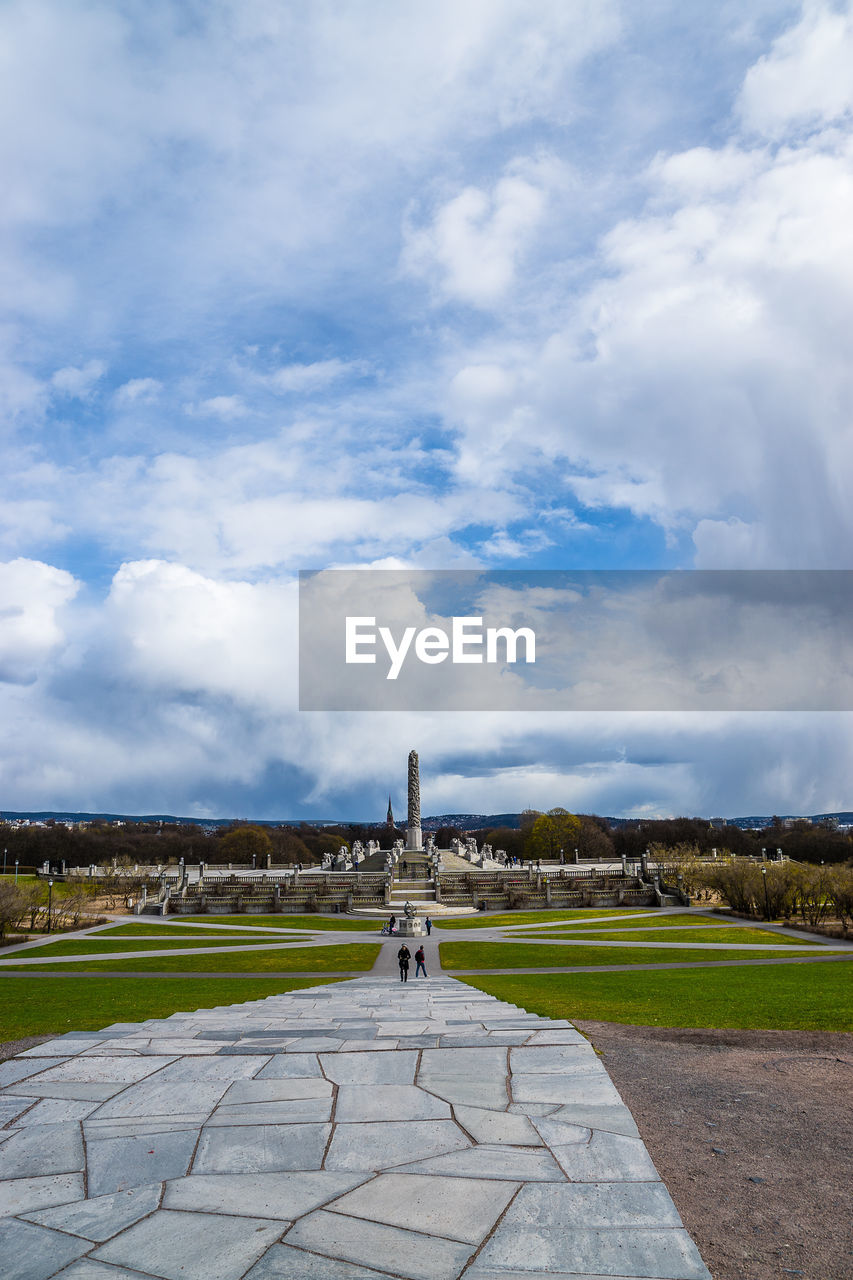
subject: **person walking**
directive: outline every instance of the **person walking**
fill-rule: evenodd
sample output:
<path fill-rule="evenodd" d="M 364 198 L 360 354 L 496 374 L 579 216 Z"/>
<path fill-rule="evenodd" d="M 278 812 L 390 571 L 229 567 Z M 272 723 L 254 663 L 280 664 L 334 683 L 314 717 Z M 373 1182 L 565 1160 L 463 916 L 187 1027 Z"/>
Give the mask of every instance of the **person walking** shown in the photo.
<path fill-rule="evenodd" d="M 428 977 L 425 966 L 425 953 L 422 945 L 415 951 L 416 971 L 416 978 L 423 970 L 423 976 Z"/>
<path fill-rule="evenodd" d="M 428 936 L 431 934 L 432 921 L 428 915 L 425 919 L 425 925 Z"/>
<path fill-rule="evenodd" d="M 389 920 L 389 934 L 393 934 L 396 923 L 396 916 L 392 913 Z"/>
<path fill-rule="evenodd" d="M 398 960 L 400 971 L 401 982 L 407 982 L 408 974 L 409 962 L 411 958 L 411 954 L 404 942 L 398 952 Z"/>

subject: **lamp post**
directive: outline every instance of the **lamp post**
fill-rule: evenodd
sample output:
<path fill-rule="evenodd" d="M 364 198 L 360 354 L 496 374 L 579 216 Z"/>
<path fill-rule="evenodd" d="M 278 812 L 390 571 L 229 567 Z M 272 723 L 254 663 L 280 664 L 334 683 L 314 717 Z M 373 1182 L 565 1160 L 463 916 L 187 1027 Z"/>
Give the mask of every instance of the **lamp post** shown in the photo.
<path fill-rule="evenodd" d="M 15 863 L 15 885 L 17 885 L 18 879 L 18 870 L 19 862 L 16 858 Z"/>
<path fill-rule="evenodd" d="M 7 850 L 8 849 L 4 848 L 3 859 L 3 873 L 5 877 L 6 872 Z"/>
<path fill-rule="evenodd" d="M 767 869 L 765 865 L 762 865 L 761 869 L 762 873 L 765 904 L 765 919 L 770 920 L 770 914 L 769 899 L 767 885 Z"/>
<path fill-rule="evenodd" d="M 48 880 L 49 892 L 48 910 L 47 919 L 47 934 L 51 934 L 51 921 L 53 878 L 52 878 Z"/>

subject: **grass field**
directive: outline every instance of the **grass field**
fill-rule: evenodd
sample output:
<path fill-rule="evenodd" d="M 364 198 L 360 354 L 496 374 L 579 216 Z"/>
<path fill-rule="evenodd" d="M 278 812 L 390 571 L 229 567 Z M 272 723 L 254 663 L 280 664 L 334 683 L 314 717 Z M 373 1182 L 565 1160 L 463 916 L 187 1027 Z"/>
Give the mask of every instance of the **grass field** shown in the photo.
<path fill-rule="evenodd" d="M 578 946 L 495 942 L 460 942 L 440 944 L 441 966 L 446 969 L 489 969 L 540 968 L 561 966 L 616 965 L 707 962 L 768 958 L 791 951 L 783 947 L 778 952 L 759 952 L 721 946 L 718 950 L 682 949 L 669 949 L 645 947 Z"/>
<path fill-rule="evenodd" d="M 615 918 L 604 921 L 598 921 L 596 912 L 588 912 L 586 918 L 577 920 L 572 923 L 572 929 L 580 929 L 584 931 L 601 928 L 626 930 L 701 927 L 708 927 L 716 923 L 725 925 L 725 917 L 712 915 L 689 915 L 684 913 L 667 915 L 650 911 L 645 918 L 629 915 L 622 918 Z"/>
<path fill-rule="evenodd" d="M 237 947 L 203 955 L 177 955 L 146 958 L 135 957 L 127 960 L 90 960 L 72 965 L 50 965 L 50 972 L 71 972 L 75 969 L 106 972 L 129 969 L 135 972 L 261 972 L 370 970 L 380 949 L 380 944 L 342 944 L 344 945 L 312 948 L 299 947 L 287 950 L 241 952 Z M 44 964 L 44 956 L 33 961 L 33 968 Z"/>
<path fill-rule="evenodd" d="M 6 978 L 0 1017 L 0 1042 L 31 1036 L 64 1033 L 70 1030 L 97 1030 L 115 1022 L 136 1021 L 264 998 L 271 995 L 335 982 L 334 978 L 304 979 L 292 978 L 254 980 L 250 978 L 155 980 L 148 978 L 114 978 L 90 979 L 51 975 L 43 978 Z"/>
<path fill-rule="evenodd" d="M 310 914 L 298 915 L 279 914 L 265 915 L 255 915 L 232 914 L 219 916 L 205 915 L 191 915 L 181 916 L 179 920 L 208 924 L 229 924 L 272 927 L 285 929 L 332 930 L 341 932 L 354 931 L 370 931 L 378 934 L 382 924 L 382 919 L 364 920 L 344 915 L 327 916 Z"/>
<path fill-rule="evenodd" d="M 171 925 L 164 922 L 157 924 L 125 924 L 102 930 L 95 936 L 103 937 L 163 936 L 179 938 L 205 937 L 213 935 L 220 937 L 257 938 L 261 941 L 265 937 L 274 935 L 247 928 L 234 927 L 227 930 L 215 925 L 208 927 L 193 926 L 189 928 L 183 928 L 179 925 Z"/>
<path fill-rule="evenodd" d="M 491 928 L 512 925 L 560 923 L 569 920 L 581 923 L 585 920 L 598 920 L 625 915 L 627 908 L 577 908 L 579 909 L 522 911 L 490 914 L 485 913 L 453 920 L 437 919 L 433 921 L 435 927 L 441 929 Z M 630 910 L 632 915 L 642 915 L 655 912 L 654 908 L 638 908 Z"/>
<path fill-rule="evenodd" d="M 814 965 L 748 966 L 741 968 L 609 974 L 481 976 L 464 979 L 467 984 L 539 1015 L 671 1027 L 802 1029 L 852 1032 L 853 1028 L 853 970 L 849 961 Z"/>
<path fill-rule="evenodd" d="M 245 948 L 248 943 L 260 946 L 290 942 L 297 943 L 305 940 L 302 935 L 289 939 L 285 937 L 267 937 L 256 935 L 248 937 L 230 937 L 202 935 L 194 939 L 185 937 L 159 939 L 148 937 L 133 938 L 125 936 L 114 938 L 104 938 L 100 934 L 88 939 L 72 939 L 49 942 L 16 955 L 21 958 L 37 958 L 55 955 L 75 955 L 108 952 L 167 949 L 182 950 L 203 947 L 230 948 Z"/>
<path fill-rule="evenodd" d="M 724 945 L 768 944 L 775 946 L 793 946 L 815 945 L 802 938 L 774 933 L 770 931 L 746 926 L 742 928 L 722 926 L 718 928 L 693 927 L 681 929 L 670 929 L 660 933 L 656 930 L 618 931 L 601 931 L 588 929 L 569 931 L 549 931 L 548 938 L 613 940 L 651 944 L 658 942 L 706 942 Z M 542 934 L 520 933 L 514 937 L 536 937 Z"/>

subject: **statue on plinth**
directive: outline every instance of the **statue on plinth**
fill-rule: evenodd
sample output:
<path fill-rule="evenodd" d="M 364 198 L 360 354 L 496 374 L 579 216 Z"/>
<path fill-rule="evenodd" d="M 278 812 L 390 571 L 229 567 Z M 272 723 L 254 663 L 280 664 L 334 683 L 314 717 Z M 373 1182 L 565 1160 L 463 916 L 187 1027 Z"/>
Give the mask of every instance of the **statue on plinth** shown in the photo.
<path fill-rule="evenodd" d="M 413 919 L 415 916 L 415 908 L 408 899 L 404 906 L 404 914 L 407 919 Z"/>

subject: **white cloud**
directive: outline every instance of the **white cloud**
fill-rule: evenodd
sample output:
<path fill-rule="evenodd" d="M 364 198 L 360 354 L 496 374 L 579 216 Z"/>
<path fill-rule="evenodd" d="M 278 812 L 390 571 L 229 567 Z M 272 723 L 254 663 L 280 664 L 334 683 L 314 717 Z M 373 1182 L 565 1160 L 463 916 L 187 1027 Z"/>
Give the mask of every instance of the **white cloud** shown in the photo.
<path fill-rule="evenodd" d="M 197 406 L 187 406 L 187 412 L 192 416 L 206 416 L 215 417 L 227 422 L 247 416 L 248 410 L 240 395 L 219 395 L 202 400 Z"/>
<path fill-rule="evenodd" d="M 44 563 L 23 558 L 0 564 L 0 681 L 27 683 L 37 678 L 44 663 L 55 655 L 66 640 L 62 622 L 63 611 L 77 593 L 79 585 L 71 574 Z"/>
<path fill-rule="evenodd" d="M 263 379 L 264 383 L 277 392 L 311 393 L 322 389 L 352 372 L 360 372 L 363 366 L 335 358 L 306 364 L 293 364 L 282 367 Z"/>
<path fill-rule="evenodd" d="M 115 663 L 126 679 L 169 692 L 200 692 L 239 700 L 268 713 L 294 705 L 297 638 L 295 584 L 225 582 L 201 575 L 180 564 L 151 560 L 123 564 L 115 575 L 105 607 L 105 620 Z"/>
<path fill-rule="evenodd" d="M 92 359 L 80 367 L 70 366 L 57 370 L 50 379 L 51 385 L 58 394 L 73 399 L 87 400 L 96 386 L 105 374 L 107 367 L 102 360 Z"/>
<path fill-rule="evenodd" d="M 162 391 L 163 385 L 159 380 L 152 377 L 131 379 L 116 389 L 113 399 L 118 408 L 125 408 L 135 405 L 148 405 L 156 402 Z"/>
<path fill-rule="evenodd" d="M 768 137 L 779 138 L 794 128 L 819 128 L 848 116 L 853 108 L 853 9 L 848 1 L 839 7 L 831 6 L 822 0 L 804 0 L 802 20 L 784 32 L 774 43 L 773 48 L 748 71 L 740 97 L 740 111 L 746 127 Z"/>
<path fill-rule="evenodd" d="M 555 161 L 544 159 L 537 162 L 512 162 L 490 192 L 470 185 L 441 205 L 428 226 L 420 229 L 409 227 L 402 262 L 404 271 L 436 280 L 437 288 L 445 297 L 488 309 L 500 301 L 513 284 L 519 261 L 527 250 L 546 211 L 550 190 L 560 178 L 560 167 Z"/>
<path fill-rule="evenodd" d="M 777 148 L 733 138 L 717 149 L 704 147 L 657 158 L 647 171 L 648 203 L 643 213 L 622 220 L 600 238 L 598 279 L 566 301 L 564 321 L 546 336 L 487 337 L 461 353 L 449 390 L 447 412 L 460 429 L 456 474 L 467 479 L 480 473 L 503 485 L 548 468 L 590 508 L 622 508 L 657 523 L 673 538 L 694 531 L 699 565 L 846 567 L 853 521 L 845 480 L 853 463 L 853 386 L 846 340 L 853 320 L 853 137 L 833 129 Z"/>

